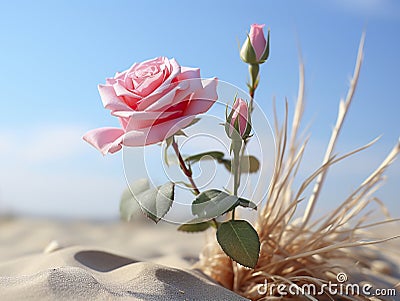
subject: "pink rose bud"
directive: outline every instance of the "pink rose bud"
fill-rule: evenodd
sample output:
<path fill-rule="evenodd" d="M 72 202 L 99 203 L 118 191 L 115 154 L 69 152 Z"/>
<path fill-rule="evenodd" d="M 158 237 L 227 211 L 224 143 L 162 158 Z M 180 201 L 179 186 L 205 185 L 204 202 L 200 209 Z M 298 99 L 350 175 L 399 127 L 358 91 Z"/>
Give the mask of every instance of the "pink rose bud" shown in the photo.
<path fill-rule="evenodd" d="M 251 27 L 250 32 L 245 42 L 243 43 L 240 54 L 242 60 L 249 64 L 259 64 L 264 63 L 268 59 L 269 53 L 269 30 L 268 32 L 267 41 L 264 35 L 263 29 L 266 24 L 252 24 Z"/>
<path fill-rule="evenodd" d="M 251 125 L 249 112 L 247 102 L 240 98 L 236 98 L 231 111 L 231 113 L 227 117 L 225 130 L 227 134 L 231 139 L 235 131 L 241 138 L 246 139 L 250 133 L 251 129 Z"/>

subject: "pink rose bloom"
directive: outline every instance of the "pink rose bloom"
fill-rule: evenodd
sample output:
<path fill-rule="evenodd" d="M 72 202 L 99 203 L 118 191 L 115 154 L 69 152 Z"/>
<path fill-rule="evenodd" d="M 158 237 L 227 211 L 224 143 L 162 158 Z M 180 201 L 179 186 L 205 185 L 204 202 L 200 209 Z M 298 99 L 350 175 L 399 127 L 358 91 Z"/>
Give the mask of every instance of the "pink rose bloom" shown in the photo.
<path fill-rule="evenodd" d="M 250 41 L 256 54 L 256 57 L 257 61 L 260 61 L 266 49 L 267 42 L 266 41 L 263 30 L 265 24 L 260 24 L 262 25 L 256 24 L 252 24 L 251 27 L 249 35 Z"/>
<path fill-rule="evenodd" d="M 229 137 L 232 137 L 233 132 L 235 129 L 242 138 L 246 138 L 250 133 L 251 129 L 249 113 L 247 102 L 240 98 L 237 98 L 234 103 L 231 112 L 227 118 L 227 124 L 228 126 L 227 133 Z"/>
<path fill-rule="evenodd" d="M 158 143 L 173 135 L 179 130 L 189 125 L 197 115 L 208 111 L 218 97 L 216 92 L 217 82 L 216 78 L 204 80 L 200 79 L 200 70 L 196 68 L 181 67 L 176 60 L 163 57 L 159 57 L 140 63 L 136 63 L 129 69 L 121 73 L 117 73 L 113 78 L 108 78 L 105 85 L 99 85 L 98 88 L 104 107 L 110 110 L 112 115 L 119 119 L 122 128 L 113 128 L 109 127 L 92 130 L 85 134 L 83 139 L 105 154 L 119 151 L 124 146 L 143 146 Z"/>

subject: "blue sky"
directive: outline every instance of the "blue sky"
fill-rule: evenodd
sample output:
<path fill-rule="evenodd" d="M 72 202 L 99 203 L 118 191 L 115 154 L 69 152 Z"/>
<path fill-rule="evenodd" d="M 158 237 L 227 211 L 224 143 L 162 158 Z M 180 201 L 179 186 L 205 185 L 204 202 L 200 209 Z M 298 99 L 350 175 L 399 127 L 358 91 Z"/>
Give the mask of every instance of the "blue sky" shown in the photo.
<path fill-rule="evenodd" d="M 366 30 L 367 34 L 364 63 L 355 99 L 337 150 L 341 153 L 351 150 L 383 134 L 378 144 L 358 157 L 338 165 L 329 176 L 330 186 L 325 193 L 325 202 L 320 205 L 327 208 L 339 200 L 366 177 L 390 150 L 399 137 L 400 94 L 399 89 L 400 43 L 397 37 L 400 30 L 400 3 L 394 0 L 375 0 L 287 1 L 86 1 L 2 1 L 0 12 L 0 90 L 0 211 L 25 214 L 109 218 L 118 216 L 118 198 L 125 185 L 121 154 L 104 157 L 80 139 L 82 134 L 91 128 L 118 124 L 102 107 L 96 86 L 117 71 L 125 70 L 134 62 L 160 56 L 175 57 L 181 65 L 199 67 L 204 77 L 214 76 L 245 89 L 248 68 L 238 58 L 238 41 L 242 42 L 251 23 L 264 23 L 271 28 L 271 58 L 262 68 L 260 88 L 257 92 L 257 100 L 269 117 L 272 97 L 276 95 L 279 106 L 287 96 L 292 107 L 297 93 L 298 77 L 298 54 L 301 49 L 306 68 L 306 89 L 307 103 L 305 121 L 311 124 L 312 140 L 304 172 L 309 172 L 322 161 L 323 150 L 335 120 L 339 98 L 345 96 L 354 65 L 361 33 Z M 400 166 L 398 161 L 389 171 L 389 178 L 379 195 L 387 203 L 393 214 L 398 216 L 400 211 L 399 188 Z"/>

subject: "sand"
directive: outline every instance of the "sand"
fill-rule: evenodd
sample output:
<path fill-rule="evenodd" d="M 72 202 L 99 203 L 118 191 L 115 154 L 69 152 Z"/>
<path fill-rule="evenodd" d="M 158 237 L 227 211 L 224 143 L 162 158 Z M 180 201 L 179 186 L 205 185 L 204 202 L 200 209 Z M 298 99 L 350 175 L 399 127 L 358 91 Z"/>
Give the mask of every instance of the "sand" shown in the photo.
<path fill-rule="evenodd" d="M 0 300 L 172 300 L 247 300 L 215 283 L 200 272 L 191 267 L 205 241 L 205 235 L 178 233 L 174 225 L 142 225 L 119 222 L 80 222 L 14 218 L 1 218 L 0 223 Z"/>

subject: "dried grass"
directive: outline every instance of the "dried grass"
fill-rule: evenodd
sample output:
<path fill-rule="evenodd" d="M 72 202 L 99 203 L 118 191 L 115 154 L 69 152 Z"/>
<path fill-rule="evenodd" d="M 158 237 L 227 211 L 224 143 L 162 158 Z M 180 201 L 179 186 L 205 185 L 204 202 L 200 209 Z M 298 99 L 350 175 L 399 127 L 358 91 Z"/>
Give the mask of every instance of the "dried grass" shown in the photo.
<path fill-rule="evenodd" d="M 367 224 L 370 212 L 364 213 L 367 206 L 372 202 L 378 202 L 384 211 L 383 205 L 373 195 L 382 183 L 384 173 L 400 152 L 400 143 L 397 143 L 378 168 L 331 213 L 318 219 L 313 216 L 314 210 L 329 169 L 334 164 L 371 146 L 376 140 L 358 149 L 339 157 L 334 154 L 335 146 L 351 103 L 357 83 L 362 62 L 364 39 L 363 34 L 360 44 L 354 73 L 346 99 L 341 100 L 336 124 L 333 130 L 322 165 L 303 182 L 296 191 L 293 184 L 298 172 L 309 138 L 299 138 L 299 130 L 304 109 L 304 67 L 300 62 L 300 76 L 298 97 L 289 135 L 288 104 L 282 125 L 279 124 L 275 108 L 274 128 L 276 139 L 276 165 L 271 184 L 264 207 L 260 211 L 255 226 L 261 240 L 261 251 L 258 263 L 254 270 L 245 268 L 231 261 L 221 250 L 214 239 L 203 251 L 197 267 L 224 286 L 251 300 L 378 300 L 359 295 L 333 296 L 327 290 L 323 295 L 317 296 L 306 295 L 300 296 L 280 296 L 275 289 L 262 294 L 257 290 L 262 287 L 267 279 L 269 284 L 293 284 L 299 286 L 312 283 L 318 288 L 329 281 L 337 283 L 336 275 L 340 272 L 344 272 L 349 276 L 352 283 L 367 281 L 376 286 L 399 287 L 400 280 L 398 275 L 393 275 L 389 259 L 384 256 L 384 245 L 379 243 L 395 238 L 375 239 L 368 230 L 379 225 L 398 221 L 388 217 L 380 222 Z M 306 200 L 304 191 L 314 183 L 312 192 L 307 202 L 306 208 L 301 218 L 294 219 L 295 212 L 298 216 L 298 204 Z"/>

